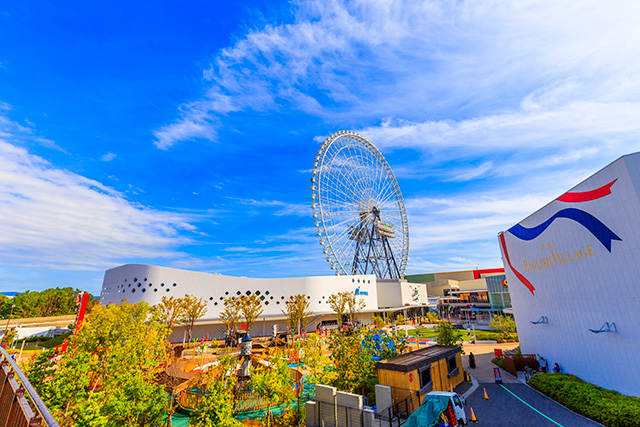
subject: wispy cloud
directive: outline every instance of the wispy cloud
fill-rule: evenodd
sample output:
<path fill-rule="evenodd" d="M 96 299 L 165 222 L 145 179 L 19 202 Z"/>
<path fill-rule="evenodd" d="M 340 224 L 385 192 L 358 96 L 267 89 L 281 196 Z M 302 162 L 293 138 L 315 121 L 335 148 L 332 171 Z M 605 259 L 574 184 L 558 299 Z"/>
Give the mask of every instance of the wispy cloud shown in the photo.
<path fill-rule="evenodd" d="M 400 180 L 407 199 L 411 231 L 410 271 L 493 266 L 500 263 L 496 240 L 497 232 L 509 227 L 617 157 L 640 148 L 640 34 L 636 27 L 640 4 L 624 1 L 555 1 L 521 2 L 488 0 L 451 2 L 321 1 L 294 1 L 291 23 L 261 27 L 239 37 L 234 44 L 214 55 L 204 74 L 202 96 L 180 107 L 175 121 L 154 132 L 157 147 L 166 149 L 181 141 L 197 138 L 215 139 L 225 121 L 236 113 L 277 111 L 280 115 L 294 111 L 318 118 L 337 129 L 353 126 L 383 151 Z M 269 208 L 279 215 L 308 215 L 308 208 L 259 199 L 243 202 L 256 208 Z M 261 252 L 261 246 L 238 245 L 237 253 Z"/>
<path fill-rule="evenodd" d="M 194 230 L 187 216 L 140 206 L 127 200 L 124 195 L 98 182 L 54 166 L 42 158 L 32 154 L 26 149 L 8 142 L 6 137 L 0 139 L 0 254 L 1 264 L 17 267 L 33 267 L 55 269 L 98 270 L 110 267 L 123 260 L 167 258 L 178 258 L 184 255 L 177 249 L 191 240 L 184 236 Z M 24 129 L 0 114 L 0 131 L 11 138 Z"/>
<path fill-rule="evenodd" d="M 117 156 L 116 154 L 110 152 L 108 153 L 107 153 L 102 156 L 101 155 L 101 160 L 107 162 L 114 160 Z"/>
<path fill-rule="evenodd" d="M 311 205 L 290 203 L 276 200 L 265 200 L 243 199 L 232 199 L 241 204 L 257 208 L 273 208 L 272 213 L 270 214 L 277 216 L 310 216 L 311 212 Z"/>

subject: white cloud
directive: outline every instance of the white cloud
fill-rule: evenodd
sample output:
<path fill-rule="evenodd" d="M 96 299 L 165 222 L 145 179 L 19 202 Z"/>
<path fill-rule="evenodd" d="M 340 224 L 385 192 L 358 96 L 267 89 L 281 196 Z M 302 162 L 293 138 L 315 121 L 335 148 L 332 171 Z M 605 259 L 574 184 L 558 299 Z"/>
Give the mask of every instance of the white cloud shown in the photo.
<path fill-rule="evenodd" d="M 181 106 L 178 119 L 155 132 L 156 145 L 166 149 L 180 141 L 200 137 L 214 140 L 226 117 L 245 111 L 299 111 L 323 119 L 336 130 L 355 123 L 360 132 L 384 152 L 404 188 L 411 188 L 407 202 L 411 231 L 410 271 L 499 265 L 496 235 L 619 156 L 640 148 L 640 34 L 637 27 L 640 3 L 618 0 L 603 2 L 594 0 L 557 2 L 552 0 L 529 2 L 483 0 L 450 2 L 354 1 L 294 1 L 292 23 L 254 29 L 215 56 L 204 73 L 204 96 Z M 254 199 L 247 204 L 278 209 L 281 214 L 306 215 L 307 208 Z M 437 195 L 425 197 L 431 186 Z M 315 141 L 321 143 L 325 136 L 316 136 Z"/>
<path fill-rule="evenodd" d="M 311 204 L 299 204 L 291 203 L 275 200 L 265 200 L 243 199 L 234 199 L 241 204 L 259 208 L 265 207 L 276 209 L 271 213 L 276 216 L 310 216 L 311 214 Z"/>
<path fill-rule="evenodd" d="M 108 153 L 107 153 L 102 156 L 101 155 L 101 160 L 108 162 L 113 160 L 118 156 L 115 154 L 110 152 Z"/>
<path fill-rule="evenodd" d="M 123 260 L 165 258 L 183 256 L 176 248 L 190 241 L 180 233 L 194 228 L 183 215 L 160 211 L 133 204 L 125 199 L 123 195 L 97 182 L 65 170 L 56 168 L 40 157 L 31 154 L 25 149 L 0 140 L 0 258 L 3 265 L 59 269 L 90 270 L 112 267 Z"/>

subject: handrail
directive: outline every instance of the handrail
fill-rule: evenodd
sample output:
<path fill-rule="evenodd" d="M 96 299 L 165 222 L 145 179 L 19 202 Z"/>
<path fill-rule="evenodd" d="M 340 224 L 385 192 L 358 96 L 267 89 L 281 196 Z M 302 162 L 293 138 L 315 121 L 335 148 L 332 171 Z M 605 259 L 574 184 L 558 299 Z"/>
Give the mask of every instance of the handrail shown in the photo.
<path fill-rule="evenodd" d="M 39 414 L 42 416 L 49 427 L 59 427 L 58 423 L 55 420 L 42 400 L 33 388 L 27 378 L 6 350 L 0 347 L 1 354 L 4 360 L 8 361 L 11 365 L 15 373 L 18 377 L 23 387 L 24 387 L 33 403 L 36 407 Z"/>

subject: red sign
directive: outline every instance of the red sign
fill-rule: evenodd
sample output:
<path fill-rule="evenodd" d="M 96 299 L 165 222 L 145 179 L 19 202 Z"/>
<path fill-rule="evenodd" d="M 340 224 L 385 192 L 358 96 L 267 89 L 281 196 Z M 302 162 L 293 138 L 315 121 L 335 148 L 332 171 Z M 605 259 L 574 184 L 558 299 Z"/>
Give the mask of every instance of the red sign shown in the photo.
<path fill-rule="evenodd" d="M 413 373 L 409 373 L 409 382 L 413 382 Z"/>
<path fill-rule="evenodd" d="M 240 326 L 241 331 L 243 329 L 247 329 L 247 325 L 248 327 L 247 323 L 242 323 Z"/>
<path fill-rule="evenodd" d="M 503 354 L 502 349 L 494 349 L 494 356 L 497 357 L 503 357 Z"/>
<path fill-rule="evenodd" d="M 499 368 L 494 368 L 494 372 L 495 382 L 497 384 L 502 384 L 502 382 L 501 373 Z"/>

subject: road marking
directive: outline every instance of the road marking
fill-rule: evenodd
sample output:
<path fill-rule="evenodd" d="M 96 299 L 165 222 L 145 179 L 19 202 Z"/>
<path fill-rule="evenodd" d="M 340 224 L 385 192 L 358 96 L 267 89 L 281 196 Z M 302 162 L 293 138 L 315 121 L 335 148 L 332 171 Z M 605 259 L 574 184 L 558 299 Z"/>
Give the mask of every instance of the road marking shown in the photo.
<path fill-rule="evenodd" d="M 532 409 L 536 412 L 544 417 L 553 423 L 561 427 L 565 427 L 563 425 L 557 422 L 541 412 L 535 408 L 508 389 L 503 385 L 499 385 L 517 399 Z"/>

